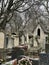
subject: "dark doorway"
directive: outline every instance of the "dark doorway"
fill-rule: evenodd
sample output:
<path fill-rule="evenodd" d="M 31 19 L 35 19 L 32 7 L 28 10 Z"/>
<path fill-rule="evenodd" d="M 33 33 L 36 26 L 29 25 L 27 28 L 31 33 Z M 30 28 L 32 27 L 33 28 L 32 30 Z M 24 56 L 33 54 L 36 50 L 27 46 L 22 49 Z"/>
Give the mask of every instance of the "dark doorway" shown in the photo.
<path fill-rule="evenodd" d="M 38 28 L 37 32 L 37 36 L 41 37 L 40 36 L 40 29 Z"/>

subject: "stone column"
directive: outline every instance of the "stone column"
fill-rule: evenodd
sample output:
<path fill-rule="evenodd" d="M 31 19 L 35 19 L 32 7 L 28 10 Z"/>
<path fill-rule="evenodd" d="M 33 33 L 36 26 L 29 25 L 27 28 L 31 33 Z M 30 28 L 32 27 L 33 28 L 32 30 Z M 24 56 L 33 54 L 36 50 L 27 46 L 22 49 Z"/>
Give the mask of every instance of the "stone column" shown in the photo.
<path fill-rule="evenodd" d="M 29 42 L 29 37 L 27 32 L 27 45 Z"/>
<path fill-rule="evenodd" d="M 3 32 L 0 32 L 0 48 L 4 48 L 4 42 L 5 38 L 4 40 L 5 36 Z"/>
<path fill-rule="evenodd" d="M 30 49 L 29 38 L 28 32 L 27 34 L 27 43 L 28 49 Z"/>
<path fill-rule="evenodd" d="M 19 36 L 16 36 L 14 39 L 14 45 L 15 47 L 19 45 Z"/>
<path fill-rule="evenodd" d="M 20 44 L 25 44 L 25 40 L 23 34 L 22 36 L 22 43 Z"/>

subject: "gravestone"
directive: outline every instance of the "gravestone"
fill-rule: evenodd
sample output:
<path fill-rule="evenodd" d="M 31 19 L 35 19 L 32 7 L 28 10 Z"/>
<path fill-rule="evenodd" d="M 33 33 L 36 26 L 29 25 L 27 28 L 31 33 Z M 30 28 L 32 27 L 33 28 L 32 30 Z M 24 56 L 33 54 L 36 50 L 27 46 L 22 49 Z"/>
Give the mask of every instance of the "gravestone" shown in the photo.
<path fill-rule="evenodd" d="M 12 47 L 12 52 L 11 53 L 12 59 L 18 58 L 17 59 L 18 61 L 19 57 L 19 56 L 24 55 L 24 50 L 23 49 L 18 47 L 14 47 L 13 49 Z"/>
<path fill-rule="evenodd" d="M 42 53 L 39 55 L 40 59 L 40 65 L 49 65 L 49 53 Z"/>
<path fill-rule="evenodd" d="M 39 59 L 29 59 L 32 63 L 32 65 L 39 65 Z"/>
<path fill-rule="evenodd" d="M 47 57 L 48 65 L 49 65 L 49 53 L 47 53 Z"/>

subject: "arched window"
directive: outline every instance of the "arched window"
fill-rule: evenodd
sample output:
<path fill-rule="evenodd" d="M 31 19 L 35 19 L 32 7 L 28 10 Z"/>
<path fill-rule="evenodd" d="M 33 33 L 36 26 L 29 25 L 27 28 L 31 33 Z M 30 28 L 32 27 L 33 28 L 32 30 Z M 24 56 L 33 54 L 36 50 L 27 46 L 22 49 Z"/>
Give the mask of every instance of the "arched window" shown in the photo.
<path fill-rule="evenodd" d="M 37 32 L 37 36 L 40 36 L 40 29 L 38 28 Z"/>

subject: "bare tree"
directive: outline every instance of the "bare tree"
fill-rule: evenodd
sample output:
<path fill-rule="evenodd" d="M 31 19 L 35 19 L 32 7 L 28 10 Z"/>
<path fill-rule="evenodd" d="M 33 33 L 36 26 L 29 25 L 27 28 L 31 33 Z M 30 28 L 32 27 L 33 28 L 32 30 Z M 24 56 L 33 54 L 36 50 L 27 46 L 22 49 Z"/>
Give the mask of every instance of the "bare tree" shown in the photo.
<path fill-rule="evenodd" d="M 1 0 L 0 3 L 1 4 L 0 7 L 0 26 L 3 30 L 5 28 L 7 21 L 8 23 L 13 16 L 14 11 L 21 12 L 25 11 L 26 9 L 22 11 L 20 11 L 20 7 L 24 7 L 26 5 L 24 4 L 23 6 L 24 0 Z M 27 7 L 27 9 L 28 9 L 28 8 Z"/>
<path fill-rule="evenodd" d="M 5 1 L 5 0 L 2 0 L 0 1 L 0 26 L 1 28 L 4 29 L 6 25 L 6 23 L 8 23 L 11 19 L 13 17 L 14 11 L 19 12 L 19 13 L 26 12 L 28 11 L 29 13 L 28 14 L 29 14 L 29 17 L 28 20 L 25 21 L 26 22 L 25 25 L 27 24 L 27 22 L 30 19 L 33 18 L 34 20 L 36 20 L 42 16 L 47 19 L 48 18 L 49 19 L 49 5 L 48 4 L 49 4 L 49 1 L 48 0 L 32 0 L 32 2 L 29 3 L 28 1 L 25 2 L 25 0 L 7 0 Z M 42 9 L 40 9 L 43 6 L 44 7 L 44 11 L 42 11 Z M 46 12 L 47 14 L 43 13 L 43 12 Z M 27 7 L 24 6 L 28 5 Z M 45 3 L 47 3 L 45 4 Z M 21 8 L 23 8 L 21 9 Z M 32 14 L 34 14 L 32 15 Z M 48 14 L 48 15 L 47 15 Z M 33 16 L 34 15 L 34 16 Z M 25 26 L 24 27 L 25 27 Z"/>

